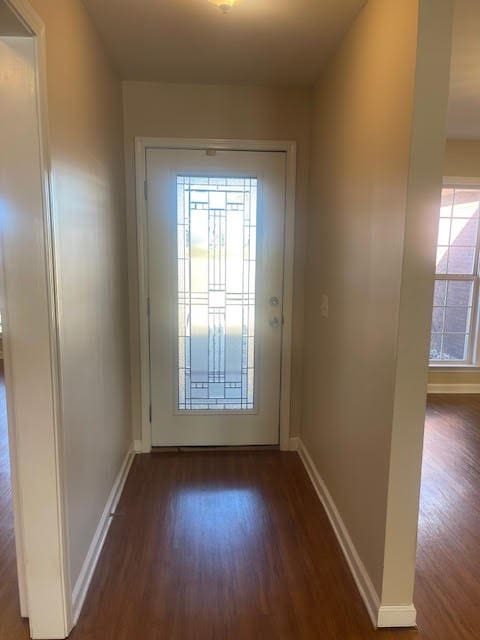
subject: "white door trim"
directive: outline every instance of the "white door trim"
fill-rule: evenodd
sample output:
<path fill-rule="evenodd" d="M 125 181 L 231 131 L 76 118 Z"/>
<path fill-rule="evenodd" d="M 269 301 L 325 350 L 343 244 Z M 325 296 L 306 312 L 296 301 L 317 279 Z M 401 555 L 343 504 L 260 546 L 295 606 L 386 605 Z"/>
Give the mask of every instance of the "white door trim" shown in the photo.
<path fill-rule="evenodd" d="M 51 391 L 50 420 L 43 420 L 43 415 L 38 415 L 37 436 L 51 443 L 51 450 L 46 444 L 41 454 L 46 460 L 40 460 L 45 469 L 45 478 L 25 472 L 29 465 L 28 456 L 40 455 L 33 442 L 31 447 L 22 447 L 28 436 L 28 429 L 23 433 L 24 426 L 16 415 L 15 400 L 18 390 L 8 372 L 16 367 L 15 356 L 9 366 L 11 357 L 8 336 L 8 316 L 9 302 L 16 297 L 16 292 L 8 287 L 8 280 L 4 273 L 2 280 L 7 321 L 7 338 L 4 344 L 7 385 L 7 403 L 11 408 L 8 415 L 14 513 L 21 614 L 30 618 L 31 637 L 66 637 L 72 628 L 72 614 L 66 509 L 66 493 L 64 477 L 64 455 L 61 413 L 60 378 L 58 344 L 59 337 L 53 232 L 53 198 L 48 113 L 46 38 L 44 23 L 27 0 L 6 0 L 7 5 L 31 33 L 34 45 L 34 71 L 36 82 L 36 109 L 40 154 L 39 160 L 42 188 L 41 202 L 44 264 L 32 263 L 32 269 L 43 269 L 48 313 L 49 370 L 44 372 L 49 376 Z M 39 524 L 38 507 L 28 496 L 40 494 L 45 496 L 44 511 L 50 513 L 49 532 L 45 531 L 45 522 Z M 56 558 L 55 567 L 49 569 L 49 582 L 42 585 L 42 572 L 46 565 L 42 558 Z M 52 609 L 46 611 L 47 600 Z M 36 521 L 42 530 L 36 531 Z"/>
<path fill-rule="evenodd" d="M 291 141 L 261 141 L 239 140 L 136 137 L 135 142 L 136 191 L 136 213 L 138 268 L 139 305 L 138 310 L 140 341 L 141 428 L 142 438 L 141 451 L 150 453 L 152 442 L 150 416 L 150 381 L 148 319 L 148 269 L 147 214 L 145 192 L 146 168 L 146 150 L 151 148 L 160 149 L 211 149 L 225 151 L 281 151 L 286 153 L 286 199 L 284 261 L 284 320 L 282 343 L 280 404 L 280 450 L 289 450 L 290 430 L 291 360 L 293 305 L 294 251 L 295 214 L 296 148 L 296 143 Z"/>

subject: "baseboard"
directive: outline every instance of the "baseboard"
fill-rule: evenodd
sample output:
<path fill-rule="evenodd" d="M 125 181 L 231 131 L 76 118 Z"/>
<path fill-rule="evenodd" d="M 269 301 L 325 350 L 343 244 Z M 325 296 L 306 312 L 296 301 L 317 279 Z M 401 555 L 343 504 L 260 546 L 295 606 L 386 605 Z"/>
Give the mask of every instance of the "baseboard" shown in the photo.
<path fill-rule="evenodd" d="M 433 383 L 428 385 L 428 394 L 480 394 L 480 384 L 471 383 L 461 384 L 451 383 L 439 384 Z"/>
<path fill-rule="evenodd" d="M 416 610 L 413 604 L 410 605 L 400 606 L 380 606 L 378 614 L 378 628 L 401 627 L 416 627 Z"/>
<path fill-rule="evenodd" d="M 293 436 L 295 437 L 290 437 L 288 450 L 291 451 L 299 451 L 300 439 L 298 436 Z"/>
<path fill-rule="evenodd" d="M 124 458 L 122 465 L 114 483 L 91 543 L 78 578 L 72 593 L 73 625 L 77 623 L 89 586 L 109 529 L 112 519 L 112 514 L 115 510 L 120 498 L 132 463 L 135 455 L 135 450 L 133 445 Z"/>
<path fill-rule="evenodd" d="M 142 440 L 134 440 L 134 452 L 137 453 L 143 453 L 143 445 Z"/>
<path fill-rule="evenodd" d="M 320 500 L 325 510 L 342 551 L 371 620 L 374 628 L 395 627 L 416 627 L 416 611 L 414 605 L 388 606 L 382 606 L 377 592 L 357 551 L 332 497 L 303 442 L 298 437 L 298 452 Z"/>
<path fill-rule="evenodd" d="M 330 494 L 303 442 L 299 441 L 299 455 L 310 478 L 320 500 L 325 510 L 356 584 L 375 629 L 378 625 L 378 614 L 380 607 L 380 599 L 372 582 L 357 552 L 346 527 Z"/>

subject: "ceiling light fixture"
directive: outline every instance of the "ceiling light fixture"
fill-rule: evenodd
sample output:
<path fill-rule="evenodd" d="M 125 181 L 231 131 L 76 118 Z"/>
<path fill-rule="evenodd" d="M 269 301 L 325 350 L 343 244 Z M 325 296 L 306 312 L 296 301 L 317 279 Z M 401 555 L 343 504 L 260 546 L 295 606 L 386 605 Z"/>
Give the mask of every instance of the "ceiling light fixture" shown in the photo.
<path fill-rule="evenodd" d="M 210 0 L 210 2 L 218 7 L 225 14 L 229 11 L 234 4 L 236 4 L 237 0 Z"/>

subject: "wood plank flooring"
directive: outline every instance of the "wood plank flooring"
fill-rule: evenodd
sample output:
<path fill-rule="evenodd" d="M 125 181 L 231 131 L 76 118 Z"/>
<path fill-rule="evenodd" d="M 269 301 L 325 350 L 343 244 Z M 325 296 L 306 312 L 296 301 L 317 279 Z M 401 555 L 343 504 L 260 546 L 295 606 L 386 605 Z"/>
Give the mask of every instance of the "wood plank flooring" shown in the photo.
<path fill-rule="evenodd" d="M 70 636 L 74 640 L 315 640 L 472 640 L 480 638 L 480 513 L 480 396 L 435 396 L 429 400 L 420 524 L 416 600 L 420 630 L 390 630 L 374 631 L 317 497 L 296 454 L 270 451 L 162 453 L 136 457 L 78 624 Z M 23 640 L 28 637 L 24 623 L 19 623 L 11 528 L 7 494 L 0 486 L 0 639 Z M 0 480 L 4 485 L 7 477 L 2 473 Z"/>
<path fill-rule="evenodd" d="M 433 640 L 467 640 L 480 639 L 480 395 L 431 395 L 428 404 L 425 438 L 425 450 L 423 466 L 415 602 L 418 612 L 418 623 L 426 638 Z"/>
<path fill-rule="evenodd" d="M 124 640 L 138 638 L 181 640 L 296 638 L 350 638 L 352 627 L 363 637 L 371 637 L 371 625 L 325 516 L 296 454 L 272 452 L 188 452 L 137 457 L 104 554 L 97 573 L 96 588 L 90 591 L 85 614 L 72 635 L 73 639 Z"/>

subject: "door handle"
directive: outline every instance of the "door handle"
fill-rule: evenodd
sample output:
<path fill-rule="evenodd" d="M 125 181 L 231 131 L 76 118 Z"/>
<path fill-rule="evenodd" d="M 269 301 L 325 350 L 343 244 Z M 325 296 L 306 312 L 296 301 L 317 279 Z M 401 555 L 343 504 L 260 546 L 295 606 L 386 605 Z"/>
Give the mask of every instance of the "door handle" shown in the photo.
<path fill-rule="evenodd" d="M 274 317 L 269 320 L 269 323 L 272 328 L 278 328 L 280 325 L 280 321 L 278 317 Z"/>

